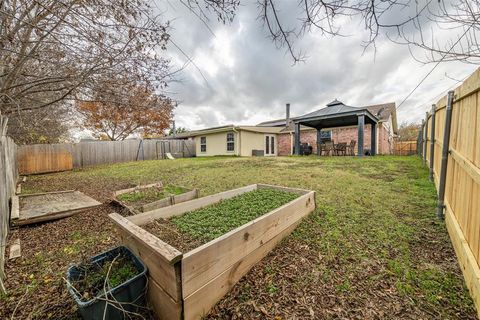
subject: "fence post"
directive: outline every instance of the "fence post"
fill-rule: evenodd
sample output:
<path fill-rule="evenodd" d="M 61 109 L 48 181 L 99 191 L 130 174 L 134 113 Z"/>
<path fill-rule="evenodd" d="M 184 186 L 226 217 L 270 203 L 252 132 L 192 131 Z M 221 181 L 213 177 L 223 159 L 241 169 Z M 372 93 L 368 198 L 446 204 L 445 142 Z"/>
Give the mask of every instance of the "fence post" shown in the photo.
<path fill-rule="evenodd" d="M 452 111 L 454 96 L 454 91 L 449 91 L 446 109 L 445 124 L 445 128 L 443 137 L 441 165 L 439 181 L 438 197 L 437 216 L 440 219 L 444 220 L 444 209 L 445 185 L 447 169 L 448 162 L 449 146 L 450 135 L 451 125 L 451 119 Z"/>
<path fill-rule="evenodd" d="M 420 128 L 417 140 L 417 154 L 422 157 L 423 157 L 422 152 L 423 154 L 423 132 L 425 123 L 423 119 L 422 118 L 422 123 Z"/>
<path fill-rule="evenodd" d="M 436 108 L 435 104 L 432 105 L 431 114 L 431 125 L 430 148 L 429 173 L 429 177 L 431 181 L 434 181 L 434 159 L 435 139 L 435 128 Z"/>
<path fill-rule="evenodd" d="M 423 150 L 423 162 L 425 166 L 426 164 L 426 159 L 427 147 L 428 129 L 428 111 L 426 112 L 425 125 L 424 139 Z"/>

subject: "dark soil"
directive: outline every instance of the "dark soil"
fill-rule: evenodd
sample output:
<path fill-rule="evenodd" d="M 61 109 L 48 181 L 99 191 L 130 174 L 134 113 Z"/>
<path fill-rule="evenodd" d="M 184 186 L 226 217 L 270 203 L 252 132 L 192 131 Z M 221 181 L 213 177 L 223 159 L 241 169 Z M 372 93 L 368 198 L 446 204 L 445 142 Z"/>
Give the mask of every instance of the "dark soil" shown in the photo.
<path fill-rule="evenodd" d="M 187 234 L 183 233 L 178 230 L 177 226 L 170 221 L 166 219 L 158 219 L 141 227 L 156 236 L 164 242 L 167 243 L 183 253 L 185 253 L 202 245 L 205 241 L 198 239 Z"/>
<path fill-rule="evenodd" d="M 84 302 L 91 300 L 95 297 L 101 296 L 110 290 L 128 281 L 138 274 L 138 270 L 132 260 L 123 256 L 119 255 L 112 260 L 106 261 L 101 264 L 88 262 L 80 264 L 78 267 L 79 276 L 73 278 L 70 282 L 71 285 Z"/>

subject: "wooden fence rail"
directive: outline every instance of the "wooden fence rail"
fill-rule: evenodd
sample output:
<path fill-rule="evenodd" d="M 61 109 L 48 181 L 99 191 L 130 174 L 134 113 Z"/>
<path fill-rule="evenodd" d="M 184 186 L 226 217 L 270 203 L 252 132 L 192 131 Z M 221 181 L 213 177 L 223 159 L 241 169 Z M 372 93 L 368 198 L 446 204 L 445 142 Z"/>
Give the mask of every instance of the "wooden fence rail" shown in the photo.
<path fill-rule="evenodd" d="M 16 162 L 16 146 L 12 139 L 6 136 L 7 126 L 7 118 L 0 115 L 0 292 L 6 292 L 3 284 L 4 274 L 4 262 L 7 234 L 9 229 L 10 211 L 10 203 L 11 196 L 15 193 L 17 178 L 18 178 Z"/>
<path fill-rule="evenodd" d="M 72 144 L 67 143 L 59 144 L 43 144 L 19 146 L 18 151 L 19 170 L 20 174 L 34 174 L 61 171 L 103 164 L 143 160 L 166 159 L 166 153 L 171 153 L 175 158 L 184 157 L 191 157 L 195 155 L 195 148 L 194 141 L 188 140 L 126 140 L 124 141 L 104 141 L 84 142 Z"/>
<path fill-rule="evenodd" d="M 448 104 L 448 98 L 444 97 L 427 113 L 426 118 L 421 130 L 422 136 L 422 155 L 424 163 L 430 168 L 431 176 L 439 192 L 439 202 L 438 213 L 440 217 L 445 217 L 445 222 L 459 261 L 468 288 L 475 303 L 480 319 L 480 172 L 480 68 L 451 93 L 452 103 Z M 449 134 L 449 141 L 443 141 L 445 133 Z M 442 150 L 445 157 L 442 161 Z M 442 170 L 442 163 L 445 167 L 446 170 Z M 452 117 L 447 117 L 449 112 Z"/>

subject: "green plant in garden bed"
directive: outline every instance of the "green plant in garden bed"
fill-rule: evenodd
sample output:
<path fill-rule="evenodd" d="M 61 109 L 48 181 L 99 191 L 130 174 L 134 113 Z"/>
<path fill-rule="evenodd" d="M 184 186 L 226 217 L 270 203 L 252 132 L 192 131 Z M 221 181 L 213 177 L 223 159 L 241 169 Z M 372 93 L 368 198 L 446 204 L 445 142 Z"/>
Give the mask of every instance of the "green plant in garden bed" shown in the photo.
<path fill-rule="evenodd" d="M 180 216 L 173 217 L 171 221 L 181 232 L 189 235 L 195 238 L 207 241 L 214 239 L 232 230 L 293 200 L 299 196 L 297 194 L 273 189 L 258 189 L 260 190 L 251 191 L 229 199 L 223 200 L 217 203 L 198 210 L 186 213 Z"/>
<path fill-rule="evenodd" d="M 82 266 L 83 276 L 71 283 L 77 292 L 81 294 L 82 300 L 87 301 L 104 293 L 104 291 L 115 287 L 127 281 L 137 275 L 138 271 L 133 262 L 129 259 L 120 256 L 113 261 L 101 265 L 88 263 Z"/>

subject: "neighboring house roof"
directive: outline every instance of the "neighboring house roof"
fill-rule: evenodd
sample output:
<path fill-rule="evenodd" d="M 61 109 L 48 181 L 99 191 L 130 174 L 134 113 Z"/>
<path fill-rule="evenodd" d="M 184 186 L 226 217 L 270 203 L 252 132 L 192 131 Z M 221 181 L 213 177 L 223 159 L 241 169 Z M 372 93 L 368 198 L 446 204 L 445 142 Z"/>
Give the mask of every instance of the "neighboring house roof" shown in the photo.
<path fill-rule="evenodd" d="M 191 131 L 175 135 L 178 139 L 198 136 L 207 134 L 223 132 L 241 130 L 260 133 L 276 133 L 280 132 L 282 128 L 280 127 L 255 126 L 246 126 L 224 125 L 226 126 L 213 127 L 200 130 Z"/>
<path fill-rule="evenodd" d="M 392 103 L 387 103 L 367 106 L 363 107 L 367 109 L 378 118 L 381 122 L 384 121 L 388 121 L 391 115 L 392 119 L 393 129 L 394 133 L 397 133 L 397 125 L 396 110 L 396 106 L 395 102 L 390 102 Z"/>

